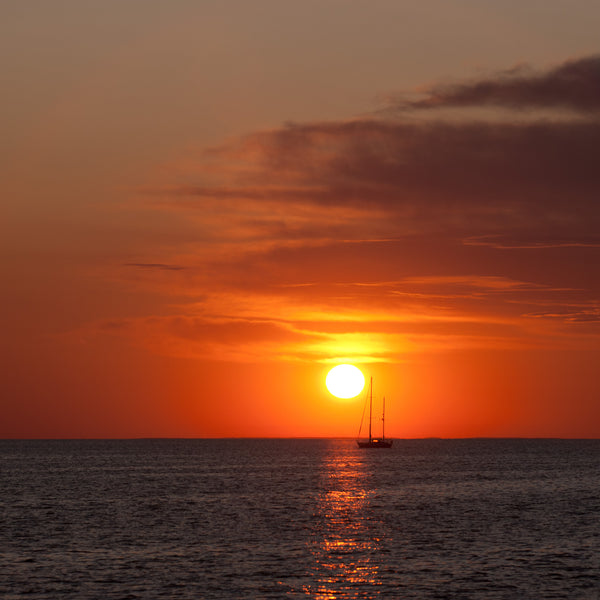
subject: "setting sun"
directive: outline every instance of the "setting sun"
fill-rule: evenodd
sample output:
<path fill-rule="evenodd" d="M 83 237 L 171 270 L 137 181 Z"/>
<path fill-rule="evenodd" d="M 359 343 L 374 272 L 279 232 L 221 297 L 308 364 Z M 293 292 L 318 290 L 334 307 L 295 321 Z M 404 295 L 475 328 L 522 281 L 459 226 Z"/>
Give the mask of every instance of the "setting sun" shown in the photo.
<path fill-rule="evenodd" d="M 355 366 L 348 364 L 342 364 L 334 367 L 330 370 L 326 378 L 326 384 L 327 388 L 331 394 L 337 397 L 346 399 L 355 397 L 362 391 L 365 381 L 363 373 Z"/>

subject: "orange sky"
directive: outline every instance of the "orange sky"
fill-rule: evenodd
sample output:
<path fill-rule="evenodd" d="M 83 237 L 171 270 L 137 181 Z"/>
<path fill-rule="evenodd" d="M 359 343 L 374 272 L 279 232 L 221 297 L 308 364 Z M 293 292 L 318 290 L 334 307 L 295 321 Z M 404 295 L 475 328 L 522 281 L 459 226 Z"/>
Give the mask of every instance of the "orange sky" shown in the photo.
<path fill-rule="evenodd" d="M 387 432 L 394 437 L 536 436 L 593 437 L 600 436 L 600 177 L 596 156 L 600 138 L 600 63 L 597 40 L 600 6 L 590 2 L 490 5 L 383 1 L 361 2 L 146 2 L 144 13 L 112 0 L 93 7 L 68 0 L 51 6 L 9 3 L 0 8 L 5 79 L 1 159 L 3 188 L 1 417 L 0 437 L 355 436 L 364 401 L 333 399 L 323 384 L 328 367 L 350 361 L 374 378 L 376 398 L 387 397 Z"/>

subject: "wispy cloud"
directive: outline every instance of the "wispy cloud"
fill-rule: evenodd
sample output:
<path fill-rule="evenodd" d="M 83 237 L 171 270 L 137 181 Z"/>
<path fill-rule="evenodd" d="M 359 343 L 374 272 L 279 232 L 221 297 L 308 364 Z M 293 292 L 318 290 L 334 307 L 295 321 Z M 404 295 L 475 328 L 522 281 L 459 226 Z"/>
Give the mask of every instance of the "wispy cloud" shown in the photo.
<path fill-rule="evenodd" d="M 177 314 L 157 320 L 137 320 L 134 331 L 172 351 L 204 353 L 242 360 L 265 356 L 320 360 L 359 356 L 366 360 L 401 360 L 406 353 L 455 347 L 515 347 L 558 344 L 582 332 L 568 326 L 595 322 L 600 273 L 592 267 L 600 261 L 600 182 L 596 156 L 600 141 L 598 78 L 600 58 L 590 57 L 571 61 L 543 73 L 522 67 L 488 79 L 432 87 L 421 101 L 395 105 L 410 110 L 491 105 L 528 108 L 559 107 L 580 111 L 582 119 L 515 119 L 501 122 L 466 116 L 463 120 L 378 118 L 285 125 L 278 129 L 255 132 L 207 151 L 199 161 L 159 188 L 146 190 L 147 206 L 155 210 L 176 212 L 196 228 L 197 235 L 161 254 L 155 249 L 128 262 L 167 293 L 191 301 L 171 308 Z"/>
<path fill-rule="evenodd" d="M 573 248 L 600 248 L 600 238 L 597 242 L 591 239 L 588 241 L 573 241 L 561 239 L 551 240 L 538 240 L 531 242 L 521 241 L 517 238 L 506 235 L 499 235 L 493 235 L 475 236 L 467 238 L 462 242 L 466 245 L 477 246 L 486 246 L 498 249 L 515 249 L 519 250 L 528 249 Z"/>
<path fill-rule="evenodd" d="M 398 99 L 389 106 L 399 111 L 447 108 L 452 107 L 499 106 L 516 110 L 550 108 L 568 109 L 576 112 L 593 113 L 600 111 L 600 56 L 596 55 L 570 60 L 546 71 L 538 71 L 523 65 L 497 74 L 493 76 L 470 81 L 447 84 L 436 84 L 426 89 L 422 98 L 415 100 Z"/>
<path fill-rule="evenodd" d="M 218 181 L 209 186 L 173 186 L 162 199 L 163 205 L 188 211 L 201 210 L 203 218 L 215 223 L 227 213 L 227 221 L 219 229 L 221 240 L 308 240 L 393 238 L 418 232 L 461 231 L 468 237 L 503 233 L 510 229 L 514 234 L 529 233 L 528 243 L 560 237 L 574 243 L 596 242 L 600 224 L 596 200 L 600 193 L 595 151 L 600 143 L 600 121 L 511 123 L 472 122 L 468 123 L 398 123 L 373 120 L 342 123 L 326 123 L 288 126 L 280 130 L 255 134 L 221 151 L 220 177 L 227 190 L 226 201 L 219 196 L 224 191 Z M 211 162 L 211 179 L 215 178 L 216 165 Z M 201 164 L 196 177 L 204 177 Z M 248 186 L 255 188 L 249 199 Z"/>
<path fill-rule="evenodd" d="M 160 263 L 125 263 L 124 266 L 152 270 L 177 271 L 183 270 L 186 267 L 179 265 L 168 264 Z"/>

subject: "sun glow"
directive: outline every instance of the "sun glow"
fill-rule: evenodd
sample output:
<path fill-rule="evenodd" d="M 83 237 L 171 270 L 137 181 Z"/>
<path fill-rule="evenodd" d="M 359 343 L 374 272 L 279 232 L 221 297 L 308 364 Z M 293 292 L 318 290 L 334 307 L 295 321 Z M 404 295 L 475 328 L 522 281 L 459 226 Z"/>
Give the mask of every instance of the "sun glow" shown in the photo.
<path fill-rule="evenodd" d="M 352 398 L 358 395 L 362 390 L 365 383 L 365 379 L 363 374 L 358 368 L 353 365 L 347 364 L 341 364 L 332 368 L 327 375 L 326 380 L 326 384 L 327 388 L 331 394 L 339 398 Z"/>

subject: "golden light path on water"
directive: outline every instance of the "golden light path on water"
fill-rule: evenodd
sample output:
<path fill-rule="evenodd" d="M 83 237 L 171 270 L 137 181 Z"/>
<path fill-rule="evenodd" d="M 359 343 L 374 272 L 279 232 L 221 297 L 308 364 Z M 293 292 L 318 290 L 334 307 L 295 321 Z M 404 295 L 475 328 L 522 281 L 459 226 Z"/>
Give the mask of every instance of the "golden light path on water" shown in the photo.
<path fill-rule="evenodd" d="M 316 589 L 304 589 L 305 593 L 321 600 L 341 598 L 353 598 L 357 589 L 364 589 L 364 585 L 377 587 L 380 566 L 378 558 L 379 542 L 376 531 L 370 531 L 368 511 L 371 498 L 375 492 L 369 488 L 367 467 L 364 457 L 346 442 L 342 445 L 334 445 L 324 461 L 322 475 L 324 479 L 316 517 L 318 522 L 310 550 L 315 561 L 314 570 Z"/>

